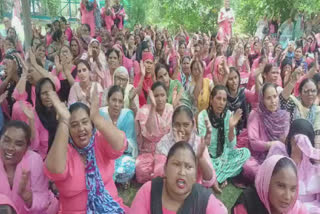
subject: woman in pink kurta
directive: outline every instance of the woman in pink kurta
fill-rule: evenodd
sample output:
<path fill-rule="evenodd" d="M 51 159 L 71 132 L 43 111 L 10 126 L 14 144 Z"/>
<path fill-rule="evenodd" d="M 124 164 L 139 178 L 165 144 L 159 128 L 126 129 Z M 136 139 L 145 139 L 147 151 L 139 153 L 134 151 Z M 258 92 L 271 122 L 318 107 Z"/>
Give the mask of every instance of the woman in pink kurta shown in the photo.
<path fill-rule="evenodd" d="M 289 126 L 290 118 L 289 113 L 284 110 L 280 110 L 279 99 L 275 85 L 268 83 L 263 86 L 263 87 L 260 93 L 259 100 L 259 105 L 257 109 L 252 110 L 249 116 L 248 121 L 248 129 L 249 147 L 252 157 L 248 161 L 244 167 L 244 174 L 248 179 L 253 180 L 259 167 L 265 159 L 267 155 L 268 151 L 273 144 L 279 143 L 279 141 L 284 142 L 285 139 L 289 130 Z"/>
<path fill-rule="evenodd" d="M 123 5 L 120 4 L 120 0 L 115 0 L 113 7 L 114 13 L 115 13 L 115 17 L 114 22 L 118 29 L 121 30 L 123 29 L 124 21 L 124 19 L 126 15 L 125 10 L 123 6 Z"/>
<path fill-rule="evenodd" d="M 173 114 L 172 123 L 172 127 L 171 131 L 167 135 L 163 136 L 157 145 L 156 150 L 156 154 L 155 169 L 154 174 L 157 176 L 164 176 L 164 167 L 170 148 L 176 143 L 182 140 L 189 143 L 192 147 L 194 151 L 197 155 L 199 159 L 197 177 L 197 182 L 201 184 L 206 187 L 212 187 L 216 181 L 216 177 L 215 173 L 209 154 L 208 150 L 206 146 L 204 146 L 205 140 L 200 137 L 196 135 L 195 125 L 193 113 L 189 107 L 183 105 L 176 108 Z M 203 146 L 205 147 L 202 152 Z"/>
<path fill-rule="evenodd" d="M 43 167 L 43 162 L 40 155 L 32 151 L 28 150 L 28 145 L 30 141 L 30 137 L 31 133 L 28 125 L 21 121 L 11 121 L 6 126 L 0 141 L 0 181 L 1 179 L 0 194 L 6 195 L 14 204 L 17 209 L 19 214 L 31 214 L 56 213 L 58 209 L 58 203 L 56 199 L 51 196 L 47 186 L 49 182 L 42 169 Z M 48 207 L 50 207 L 52 211 L 48 212 Z"/>
<path fill-rule="evenodd" d="M 93 3 L 88 1 L 89 0 L 82 0 L 80 4 L 81 18 L 81 24 L 88 24 L 90 27 L 90 33 L 91 37 L 94 37 L 95 35 L 95 30 L 96 26 L 94 12 L 97 6 L 96 0 L 94 0 L 94 2 Z"/>
<path fill-rule="evenodd" d="M 101 16 L 104 21 L 106 25 L 106 29 L 111 33 L 111 29 L 114 24 L 114 20 L 116 17 L 114 11 L 114 9 L 109 7 L 108 3 L 110 2 L 107 0 L 106 1 L 106 5 L 101 10 Z"/>
<path fill-rule="evenodd" d="M 227 214 L 228 212 L 225 206 L 213 195 L 211 191 L 196 183 L 197 166 L 196 161 L 196 156 L 191 145 L 185 142 L 177 142 L 171 148 L 168 153 L 168 158 L 166 161 L 164 170 L 165 172 L 165 179 L 158 177 L 144 184 L 138 192 L 132 204 L 129 214 L 146 214 L 157 213 L 170 214 L 181 213 L 188 214 L 196 212 L 198 214 L 213 214 L 211 213 Z"/>
<path fill-rule="evenodd" d="M 255 181 L 255 187 L 248 187 L 239 197 L 232 209 L 232 213 L 237 214 L 257 214 L 266 213 L 271 214 L 275 213 L 288 214 L 308 214 L 308 212 L 303 204 L 298 199 L 299 188 L 298 175 L 295 163 L 291 159 L 281 155 L 275 155 L 265 160 L 259 169 Z"/>
<path fill-rule="evenodd" d="M 138 110 L 135 120 L 136 120 L 136 127 L 137 139 L 139 150 L 139 155 L 136 161 L 136 175 L 138 183 L 144 183 L 149 180 L 155 177 L 153 173 L 155 160 L 154 156 L 157 144 L 165 134 L 169 133 L 171 125 L 173 110 L 172 105 L 167 103 L 167 99 L 166 90 L 165 86 L 159 82 L 155 82 L 149 92 L 149 97 L 152 104 L 147 104 Z"/>
<path fill-rule="evenodd" d="M 46 159 L 44 170 L 46 175 L 56 183 L 60 196 L 60 212 L 66 214 L 105 213 L 123 213 L 127 210 L 118 194 L 116 187 L 112 177 L 114 172 L 114 161 L 122 155 L 127 146 L 125 135 L 122 131 L 118 130 L 110 121 L 106 121 L 99 113 L 99 101 L 96 96 L 91 98 L 91 110 L 84 103 L 76 103 L 70 106 L 70 112 L 63 103 L 61 103 L 56 93 L 52 91 L 49 95 L 55 109 L 59 115 L 59 121 L 57 130 L 53 144 Z M 98 89 L 95 87 L 95 94 Z"/>
<path fill-rule="evenodd" d="M 304 119 L 297 119 L 292 122 L 290 129 L 287 139 L 286 145 L 281 143 L 273 146 L 269 149 L 268 157 L 279 154 L 284 155 L 293 159 L 296 164 L 299 177 L 299 200 L 305 205 L 308 210 L 310 214 L 315 214 L 320 213 L 320 182 L 319 184 L 320 176 L 320 166 L 313 163 L 313 160 L 320 160 L 320 150 L 314 148 L 315 133 L 313 129 L 312 124 L 308 121 Z"/>
<path fill-rule="evenodd" d="M 77 76 L 78 77 L 80 81 L 73 84 L 70 90 L 70 92 L 68 100 L 68 104 L 69 106 L 74 103 L 77 102 L 81 102 L 89 106 L 90 106 L 90 100 L 93 96 L 97 96 L 100 100 L 103 92 L 102 86 L 97 82 L 94 82 L 90 80 L 90 66 L 88 62 L 84 60 L 79 60 L 77 66 L 78 73 Z M 97 89 L 97 94 L 94 94 L 94 89 L 96 85 Z"/>
<path fill-rule="evenodd" d="M 232 9 L 229 5 L 229 0 L 225 0 L 225 7 L 221 8 L 220 12 L 219 13 L 218 18 L 219 30 L 217 35 L 219 38 L 219 34 L 223 33 L 221 34 L 223 35 L 221 39 L 224 43 L 228 43 L 231 38 L 232 34 L 232 25 L 235 20 L 234 19 L 234 13 Z"/>

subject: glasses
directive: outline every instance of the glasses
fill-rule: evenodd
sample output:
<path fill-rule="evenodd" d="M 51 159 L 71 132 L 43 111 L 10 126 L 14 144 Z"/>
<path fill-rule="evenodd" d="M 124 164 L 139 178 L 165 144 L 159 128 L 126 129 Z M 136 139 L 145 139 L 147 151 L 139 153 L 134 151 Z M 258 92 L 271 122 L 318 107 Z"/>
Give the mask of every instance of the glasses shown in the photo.
<path fill-rule="evenodd" d="M 303 90 L 303 92 L 302 90 L 303 94 L 317 94 L 317 90 L 315 89 L 311 89 L 307 90 Z"/>

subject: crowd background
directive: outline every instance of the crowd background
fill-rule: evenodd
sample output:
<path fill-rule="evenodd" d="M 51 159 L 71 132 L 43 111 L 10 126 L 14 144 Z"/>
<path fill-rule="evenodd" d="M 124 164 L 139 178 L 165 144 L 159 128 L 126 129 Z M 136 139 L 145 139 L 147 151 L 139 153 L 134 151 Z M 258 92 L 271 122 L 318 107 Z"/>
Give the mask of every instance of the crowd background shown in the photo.
<path fill-rule="evenodd" d="M 292 9 L 287 19 L 283 20 L 275 13 L 257 20 L 255 33 L 251 35 L 235 35 L 234 30 L 237 18 L 229 0 L 225 0 L 215 20 L 216 32 L 189 31 L 183 26 L 173 33 L 166 28 L 137 24 L 131 29 L 125 27 L 125 20 L 130 19 L 120 1 L 106 2 L 104 7 L 100 8 L 95 0 L 82 0 L 79 7 L 80 19 L 78 25 L 70 25 L 64 16 L 44 26 L 32 25 L 31 49 L 27 49 L 19 38 L 13 22 L 7 18 L 2 19 L 5 29 L 1 33 L 0 48 L 1 74 L 0 97 L 0 127 L 2 131 L 0 143 L 0 175 L 6 182 L 0 189 L 0 193 L 4 195 L 0 202 L 12 206 L 19 213 L 86 213 L 149 213 L 159 209 L 166 213 L 186 212 L 192 208 L 207 213 L 217 212 L 226 213 L 226 201 L 221 202 L 211 193 L 224 194 L 230 198 L 237 190 L 226 193 L 230 187 L 244 189 L 239 198 L 227 206 L 235 213 L 252 213 L 257 210 L 268 213 L 319 213 L 320 209 L 320 108 L 319 77 L 320 47 L 320 15 Z M 118 188 L 127 196 L 139 189 L 132 203 L 119 197 Z"/>

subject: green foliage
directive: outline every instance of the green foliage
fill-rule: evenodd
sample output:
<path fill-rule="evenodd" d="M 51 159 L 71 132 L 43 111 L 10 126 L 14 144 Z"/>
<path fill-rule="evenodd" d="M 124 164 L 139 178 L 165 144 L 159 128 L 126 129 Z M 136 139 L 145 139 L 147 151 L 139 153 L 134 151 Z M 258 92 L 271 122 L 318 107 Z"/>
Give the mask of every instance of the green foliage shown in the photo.
<path fill-rule="evenodd" d="M 219 9 L 222 3 L 222 0 L 180 0 L 154 0 L 153 8 L 150 8 L 148 15 L 151 18 L 147 21 L 150 23 L 156 24 L 162 27 L 168 27 L 172 31 L 177 31 L 180 25 L 184 26 L 188 31 L 200 31 L 207 32 L 208 30 L 213 31 L 216 26 L 216 22 Z M 157 17 L 152 17 L 153 14 L 157 14 Z"/>
<path fill-rule="evenodd" d="M 61 0 L 45 0 L 47 4 L 49 14 L 48 15 L 52 17 L 55 17 L 59 15 L 58 13 L 59 13 L 60 6 Z"/>
<path fill-rule="evenodd" d="M 141 0 L 124 0 L 129 2 L 129 8 L 126 8 L 129 18 L 128 22 L 130 27 L 133 27 L 136 23 L 156 25 L 160 27 L 166 27 L 172 32 L 178 31 L 180 25 L 184 26 L 189 31 L 199 31 L 206 32 L 209 30 L 214 33 L 217 29 L 217 19 L 218 13 L 223 4 L 223 0 L 151 0 L 147 1 Z M 234 26 L 234 31 L 237 33 L 248 33 L 253 34 L 256 29 L 256 24 L 260 17 L 264 15 L 272 16 L 274 14 L 280 17 L 282 22 L 289 18 L 293 14 L 294 10 L 292 8 L 303 10 L 308 13 L 314 12 L 318 12 L 320 7 L 320 0 L 254 0 L 231 0 L 230 3 L 236 14 L 236 22 Z"/>
<path fill-rule="evenodd" d="M 235 1 L 236 21 L 238 22 L 235 24 L 240 26 L 241 30 L 240 32 L 244 32 L 252 34 L 256 31 L 256 24 L 260 17 L 266 15 L 269 17 L 273 16 L 280 17 L 281 22 L 283 22 L 289 18 L 294 16 L 297 10 L 303 10 L 308 13 L 314 12 L 318 12 L 320 7 L 320 0 L 303 0 L 305 1 L 297 0 L 241 0 L 239 1 Z"/>
<path fill-rule="evenodd" d="M 126 12 L 129 18 L 128 22 L 129 20 L 128 26 L 129 28 L 133 28 L 134 26 L 135 25 L 139 23 L 141 24 L 145 24 L 146 16 L 146 12 L 148 8 L 150 1 L 140 0 L 125 0 L 127 1 L 123 1 L 124 7 L 125 5 Z"/>

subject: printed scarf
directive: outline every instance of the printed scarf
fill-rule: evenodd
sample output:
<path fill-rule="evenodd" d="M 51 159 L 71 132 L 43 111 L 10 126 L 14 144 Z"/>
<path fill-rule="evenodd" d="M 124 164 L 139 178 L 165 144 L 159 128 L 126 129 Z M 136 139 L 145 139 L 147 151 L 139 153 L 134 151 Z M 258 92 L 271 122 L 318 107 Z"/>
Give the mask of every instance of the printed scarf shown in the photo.
<path fill-rule="evenodd" d="M 87 210 L 87 214 L 109 213 L 118 214 L 124 214 L 124 210 L 120 206 L 111 196 L 105 188 L 101 175 L 98 168 L 94 149 L 95 141 L 96 130 L 94 128 L 89 144 L 85 148 L 81 149 L 75 146 L 74 142 L 70 139 L 72 146 L 81 154 L 86 156 L 86 165 L 85 169 L 86 173 L 86 187 L 89 192 L 88 193 Z"/>

